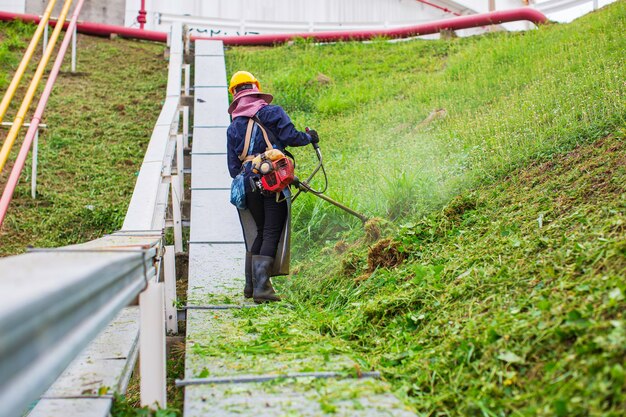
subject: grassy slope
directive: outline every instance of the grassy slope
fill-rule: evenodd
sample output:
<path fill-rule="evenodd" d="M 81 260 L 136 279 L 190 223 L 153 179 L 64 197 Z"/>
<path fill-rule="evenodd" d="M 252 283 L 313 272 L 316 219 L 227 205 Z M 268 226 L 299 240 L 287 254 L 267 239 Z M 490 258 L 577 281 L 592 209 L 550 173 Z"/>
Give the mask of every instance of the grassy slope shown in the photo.
<path fill-rule="evenodd" d="M 621 2 L 567 26 L 554 26 L 523 34 L 498 34 L 479 38 L 433 42 L 347 44 L 319 47 L 301 44 L 274 49 L 235 49 L 228 54 L 229 69 L 244 68 L 256 72 L 280 105 L 284 103 L 299 125 L 319 126 L 331 176 L 331 193 L 369 212 L 396 218 L 401 227 L 389 225 L 376 243 L 354 231 L 332 249 L 328 239 L 353 225 L 345 217 L 311 199 L 297 202 L 296 243 L 300 248 L 327 246 L 322 252 L 298 250 L 300 261 L 291 280 L 277 283 L 295 308 L 276 305 L 240 313 L 251 317 L 271 311 L 274 318 L 260 329 L 251 324 L 249 331 L 260 333 L 258 346 L 223 345 L 230 352 L 320 351 L 349 353 L 365 367 L 381 370 L 394 387 L 421 415 L 473 415 L 618 416 L 625 410 L 626 282 L 626 220 L 625 69 L 623 61 L 626 2 Z M 446 108 L 449 117 L 420 127 L 419 122 L 436 108 Z M 373 166 L 397 160 L 390 176 L 377 176 Z M 329 85 L 316 79 L 319 71 L 334 80 Z"/>
<path fill-rule="evenodd" d="M 38 199 L 30 199 L 30 167 L 26 169 L 0 233 L 0 256 L 19 253 L 28 245 L 39 246 L 56 246 L 89 240 L 120 227 L 134 187 L 136 173 L 139 167 L 163 98 L 167 74 L 162 45 L 122 40 L 109 40 L 80 36 L 78 46 L 78 75 L 72 75 L 66 66 L 59 77 L 47 108 L 43 122 L 50 126 L 40 138 Z M 7 57 L 1 73 L 9 80 L 24 48 L 13 48 L 13 58 Z M 6 24 L 1 27 L 4 33 L 12 33 L 23 25 Z M 14 111 L 7 116 L 8 121 L 14 116 Z"/>
<path fill-rule="evenodd" d="M 371 248 L 362 244 L 353 245 L 341 260 L 324 264 L 318 259 L 282 287 L 297 307 L 296 312 L 275 320 L 325 335 L 328 342 L 350 349 L 368 365 L 381 371 L 425 416 L 441 412 L 445 415 L 621 415 L 626 404 L 624 374 L 626 347 L 625 317 L 626 271 L 626 145 L 623 138 L 610 137 L 512 173 L 505 181 L 461 194 L 442 210 L 406 225 L 391 244 L 383 240 Z M 275 337 L 271 342 L 285 347 L 291 339 L 287 341 Z"/>
<path fill-rule="evenodd" d="M 26 46 L 26 42 L 34 32 L 34 28 L 30 25 L 19 23 L 8 23 L 0 22 L 0 88 L 5 89 L 9 84 L 13 74 L 12 69 L 16 68 L 23 52 Z"/>
<path fill-rule="evenodd" d="M 530 32 L 496 34 L 484 37 L 446 41 L 418 41 L 395 43 L 376 42 L 372 44 L 348 43 L 320 46 L 303 43 L 276 48 L 234 48 L 227 55 L 228 73 L 244 67 L 259 76 L 265 89 L 275 94 L 276 102 L 284 106 L 300 128 L 308 125 L 319 129 L 331 182 L 330 195 L 372 215 L 396 218 L 439 207 L 460 191 L 482 180 L 492 180 L 536 156 L 570 148 L 579 142 L 604 136 L 625 123 L 624 105 L 626 69 L 623 64 L 623 52 L 626 48 L 626 4 L 619 2 L 606 11 L 585 17 L 571 26 L 553 26 Z M 341 229 L 353 227 L 354 223 L 336 211 L 323 209 L 325 203 L 310 197 L 296 206 L 297 239 L 305 247 L 313 246 Z M 315 159 L 309 148 L 296 153 L 305 173 Z M 420 123 L 435 109 L 445 109 L 448 116 L 425 125 Z M 318 74 L 323 74 L 331 80 L 326 81 Z"/>

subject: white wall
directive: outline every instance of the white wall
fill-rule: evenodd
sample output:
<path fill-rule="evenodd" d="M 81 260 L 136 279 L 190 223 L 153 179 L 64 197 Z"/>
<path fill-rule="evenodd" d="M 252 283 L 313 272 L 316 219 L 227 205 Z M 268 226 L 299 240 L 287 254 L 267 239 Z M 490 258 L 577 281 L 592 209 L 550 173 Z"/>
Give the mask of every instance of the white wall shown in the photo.
<path fill-rule="evenodd" d="M 25 0 L 0 0 L 0 10 L 15 13 L 25 13 Z"/>
<path fill-rule="evenodd" d="M 211 30 L 223 35 L 250 32 L 264 33 L 345 29 L 394 27 L 451 17 L 449 14 L 413 0 L 146 0 L 147 9 L 148 29 L 166 30 L 172 20 L 186 20 L 194 28 L 206 31 L 210 34 Z M 136 20 L 141 0 L 87 0 L 80 20 L 94 21 L 138 27 Z M 48 0 L 0 0 L 0 11 L 40 14 Z M 589 0 L 585 3 L 567 10 L 547 13 L 550 19 L 563 22 L 568 22 L 593 10 L 593 1 Z M 489 0 L 429 0 L 444 5 L 456 4 L 480 12 L 487 12 Z M 496 0 L 496 9 L 501 10 L 523 6 L 523 0 Z M 574 2 L 570 0 L 530 0 L 534 7 L 541 10 L 549 5 Z M 526 29 L 532 25 L 525 23 L 510 23 L 502 26 L 509 30 Z M 597 0 L 599 8 L 617 0 Z M 459 31 L 459 35 L 465 35 L 478 32 L 476 30 Z"/>
<path fill-rule="evenodd" d="M 80 16 L 80 20 L 85 21 L 118 25 L 124 25 L 124 9 L 126 0 L 108 0 L 104 1 L 96 0 L 85 0 Z M 25 0 L 26 8 L 26 13 L 42 15 L 50 0 Z M 61 12 L 64 2 L 63 0 L 58 0 L 53 11 L 53 16 L 57 16 Z M 71 15 L 78 0 L 74 0 L 69 12 L 68 19 Z"/>
<path fill-rule="evenodd" d="M 313 31 L 339 29 L 375 28 L 394 27 L 449 17 L 447 13 L 419 3 L 414 0 L 266 0 L 262 1 L 248 0 L 214 0 L 210 1 L 192 0 L 183 0 L 175 2 L 166 0 L 147 0 L 148 20 L 147 28 L 162 30 L 173 20 L 186 20 L 192 28 L 234 35 L 245 32 L 265 33 L 276 32 Z M 140 0 L 127 0 L 126 25 L 135 25 Z M 190 17 L 183 18 L 184 14 Z"/>

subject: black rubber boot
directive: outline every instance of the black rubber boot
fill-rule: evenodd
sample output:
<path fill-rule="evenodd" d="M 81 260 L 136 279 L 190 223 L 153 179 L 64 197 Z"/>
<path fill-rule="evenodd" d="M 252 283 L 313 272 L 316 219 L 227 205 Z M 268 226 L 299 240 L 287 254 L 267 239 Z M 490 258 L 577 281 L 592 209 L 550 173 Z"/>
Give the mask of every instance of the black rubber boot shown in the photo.
<path fill-rule="evenodd" d="M 252 252 L 246 252 L 245 265 L 245 277 L 244 298 L 253 298 L 253 280 L 252 275 L 253 277 L 252 268 Z"/>
<path fill-rule="evenodd" d="M 266 302 L 281 301 L 280 297 L 275 292 L 272 286 L 270 276 L 270 271 L 273 265 L 274 258 L 268 256 L 254 255 L 252 257 L 253 283 L 253 296 L 254 302 L 259 304 Z"/>

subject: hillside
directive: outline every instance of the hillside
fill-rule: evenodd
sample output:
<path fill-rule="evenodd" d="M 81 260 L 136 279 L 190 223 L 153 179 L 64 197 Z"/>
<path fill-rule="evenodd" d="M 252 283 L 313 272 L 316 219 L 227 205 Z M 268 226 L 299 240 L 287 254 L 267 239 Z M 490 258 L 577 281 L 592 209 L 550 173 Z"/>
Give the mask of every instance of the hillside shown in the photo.
<path fill-rule="evenodd" d="M 69 72 L 69 54 L 51 96 L 43 120 L 49 127 L 40 135 L 38 190 L 39 196 L 34 201 L 30 196 L 30 162 L 28 162 L 0 233 L 0 256 L 21 253 L 27 246 L 50 247 L 87 241 L 120 228 L 133 190 L 137 173 L 164 97 L 167 74 L 162 45 L 118 39 L 111 40 L 80 35 L 78 39 L 78 62 L 76 75 Z M 18 22 L 0 23 L 0 38 L 8 39 L 0 47 L 0 87 L 4 90 L 10 81 L 35 27 Z M 25 130 L 23 129 L 0 181 L 3 185 L 19 148 Z M 15 99 L 5 119 L 11 122 L 22 99 Z M 36 67 L 36 60 L 31 63 L 22 84 L 27 86 Z M 1 130 L 0 142 L 4 140 L 8 130 Z M 36 106 L 36 100 L 31 107 L 27 120 Z M 18 90 L 18 96 L 26 90 L 24 86 Z"/>
<path fill-rule="evenodd" d="M 459 192 L 485 181 L 492 181 L 535 158 L 570 149 L 577 144 L 604 137 L 626 123 L 623 53 L 626 48 L 626 4 L 622 1 L 568 25 L 554 25 L 523 33 L 495 33 L 487 36 L 437 41 L 346 43 L 318 46 L 307 42 L 275 48 L 232 48 L 227 55 L 228 73 L 244 68 L 258 75 L 265 89 L 275 95 L 275 102 L 284 106 L 299 127 L 310 126 L 319 130 L 330 181 L 330 195 L 370 215 L 395 220 L 439 208 Z M 351 219 L 334 210 L 326 210 L 326 204 L 310 196 L 296 205 L 297 240 L 303 247 L 319 249 L 319 243 L 336 236 L 336 231 L 359 227 Z M 296 151 L 301 171 L 306 173 L 315 161 L 311 148 Z"/>
<path fill-rule="evenodd" d="M 297 268 L 292 278 L 275 281 L 292 306 L 275 305 L 240 313 L 251 318 L 248 331 L 261 333 L 255 346 L 215 346 L 212 350 L 251 351 L 270 356 L 274 351 L 343 353 L 353 356 L 364 368 L 380 370 L 404 399 L 422 415 L 495 416 L 619 416 L 626 407 L 625 385 L 626 199 L 626 68 L 623 63 L 626 2 L 622 1 L 568 25 L 553 25 L 524 33 L 501 33 L 475 38 L 428 42 L 316 45 L 301 43 L 273 49 L 239 48 L 229 51 L 228 70 L 247 69 L 256 74 L 301 128 L 307 125 L 319 130 L 330 179 L 330 195 L 380 219 L 368 223 L 365 234 L 357 222 L 311 196 L 296 203 L 295 237 Z M 312 150 L 302 149 L 296 154 L 303 173 L 313 165 Z M 252 325 L 257 314 L 274 316 L 262 329 Z"/>

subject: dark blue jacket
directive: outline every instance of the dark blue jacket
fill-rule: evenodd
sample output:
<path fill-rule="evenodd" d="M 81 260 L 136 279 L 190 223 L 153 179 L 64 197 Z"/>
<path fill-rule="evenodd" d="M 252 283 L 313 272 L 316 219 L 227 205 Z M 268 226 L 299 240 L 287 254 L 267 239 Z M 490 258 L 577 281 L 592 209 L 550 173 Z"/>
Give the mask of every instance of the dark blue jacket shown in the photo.
<path fill-rule="evenodd" d="M 256 115 L 263 125 L 268 131 L 269 138 L 277 149 L 283 150 L 288 146 L 304 146 L 311 143 L 311 137 L 307 133 L 298 131 L 293 124 L 289 117 L 281 107 L 276 105 L 268 105 L 261 108 Z M 242 163 L 239 159 L 239 156 L 243 150 L 248 121 L 247 117 L 240 116 L 235 118 L 231 123 L 227 130 L 227 156 L 229 172 L 232 178 L 238 175 L 242 169 Z M 249 154 L 254 155 L 265 152 L 267 147 L 260 129 L 256 128 L 253 132 L 251 139 Z M 251 164 L 247 163 L 245 169 L 245 176 L 248 178 L 254 175 L 251 171 Z M 249 181 L 245 180 L 246 191 L 250 190 L 249 185 Z"/>

